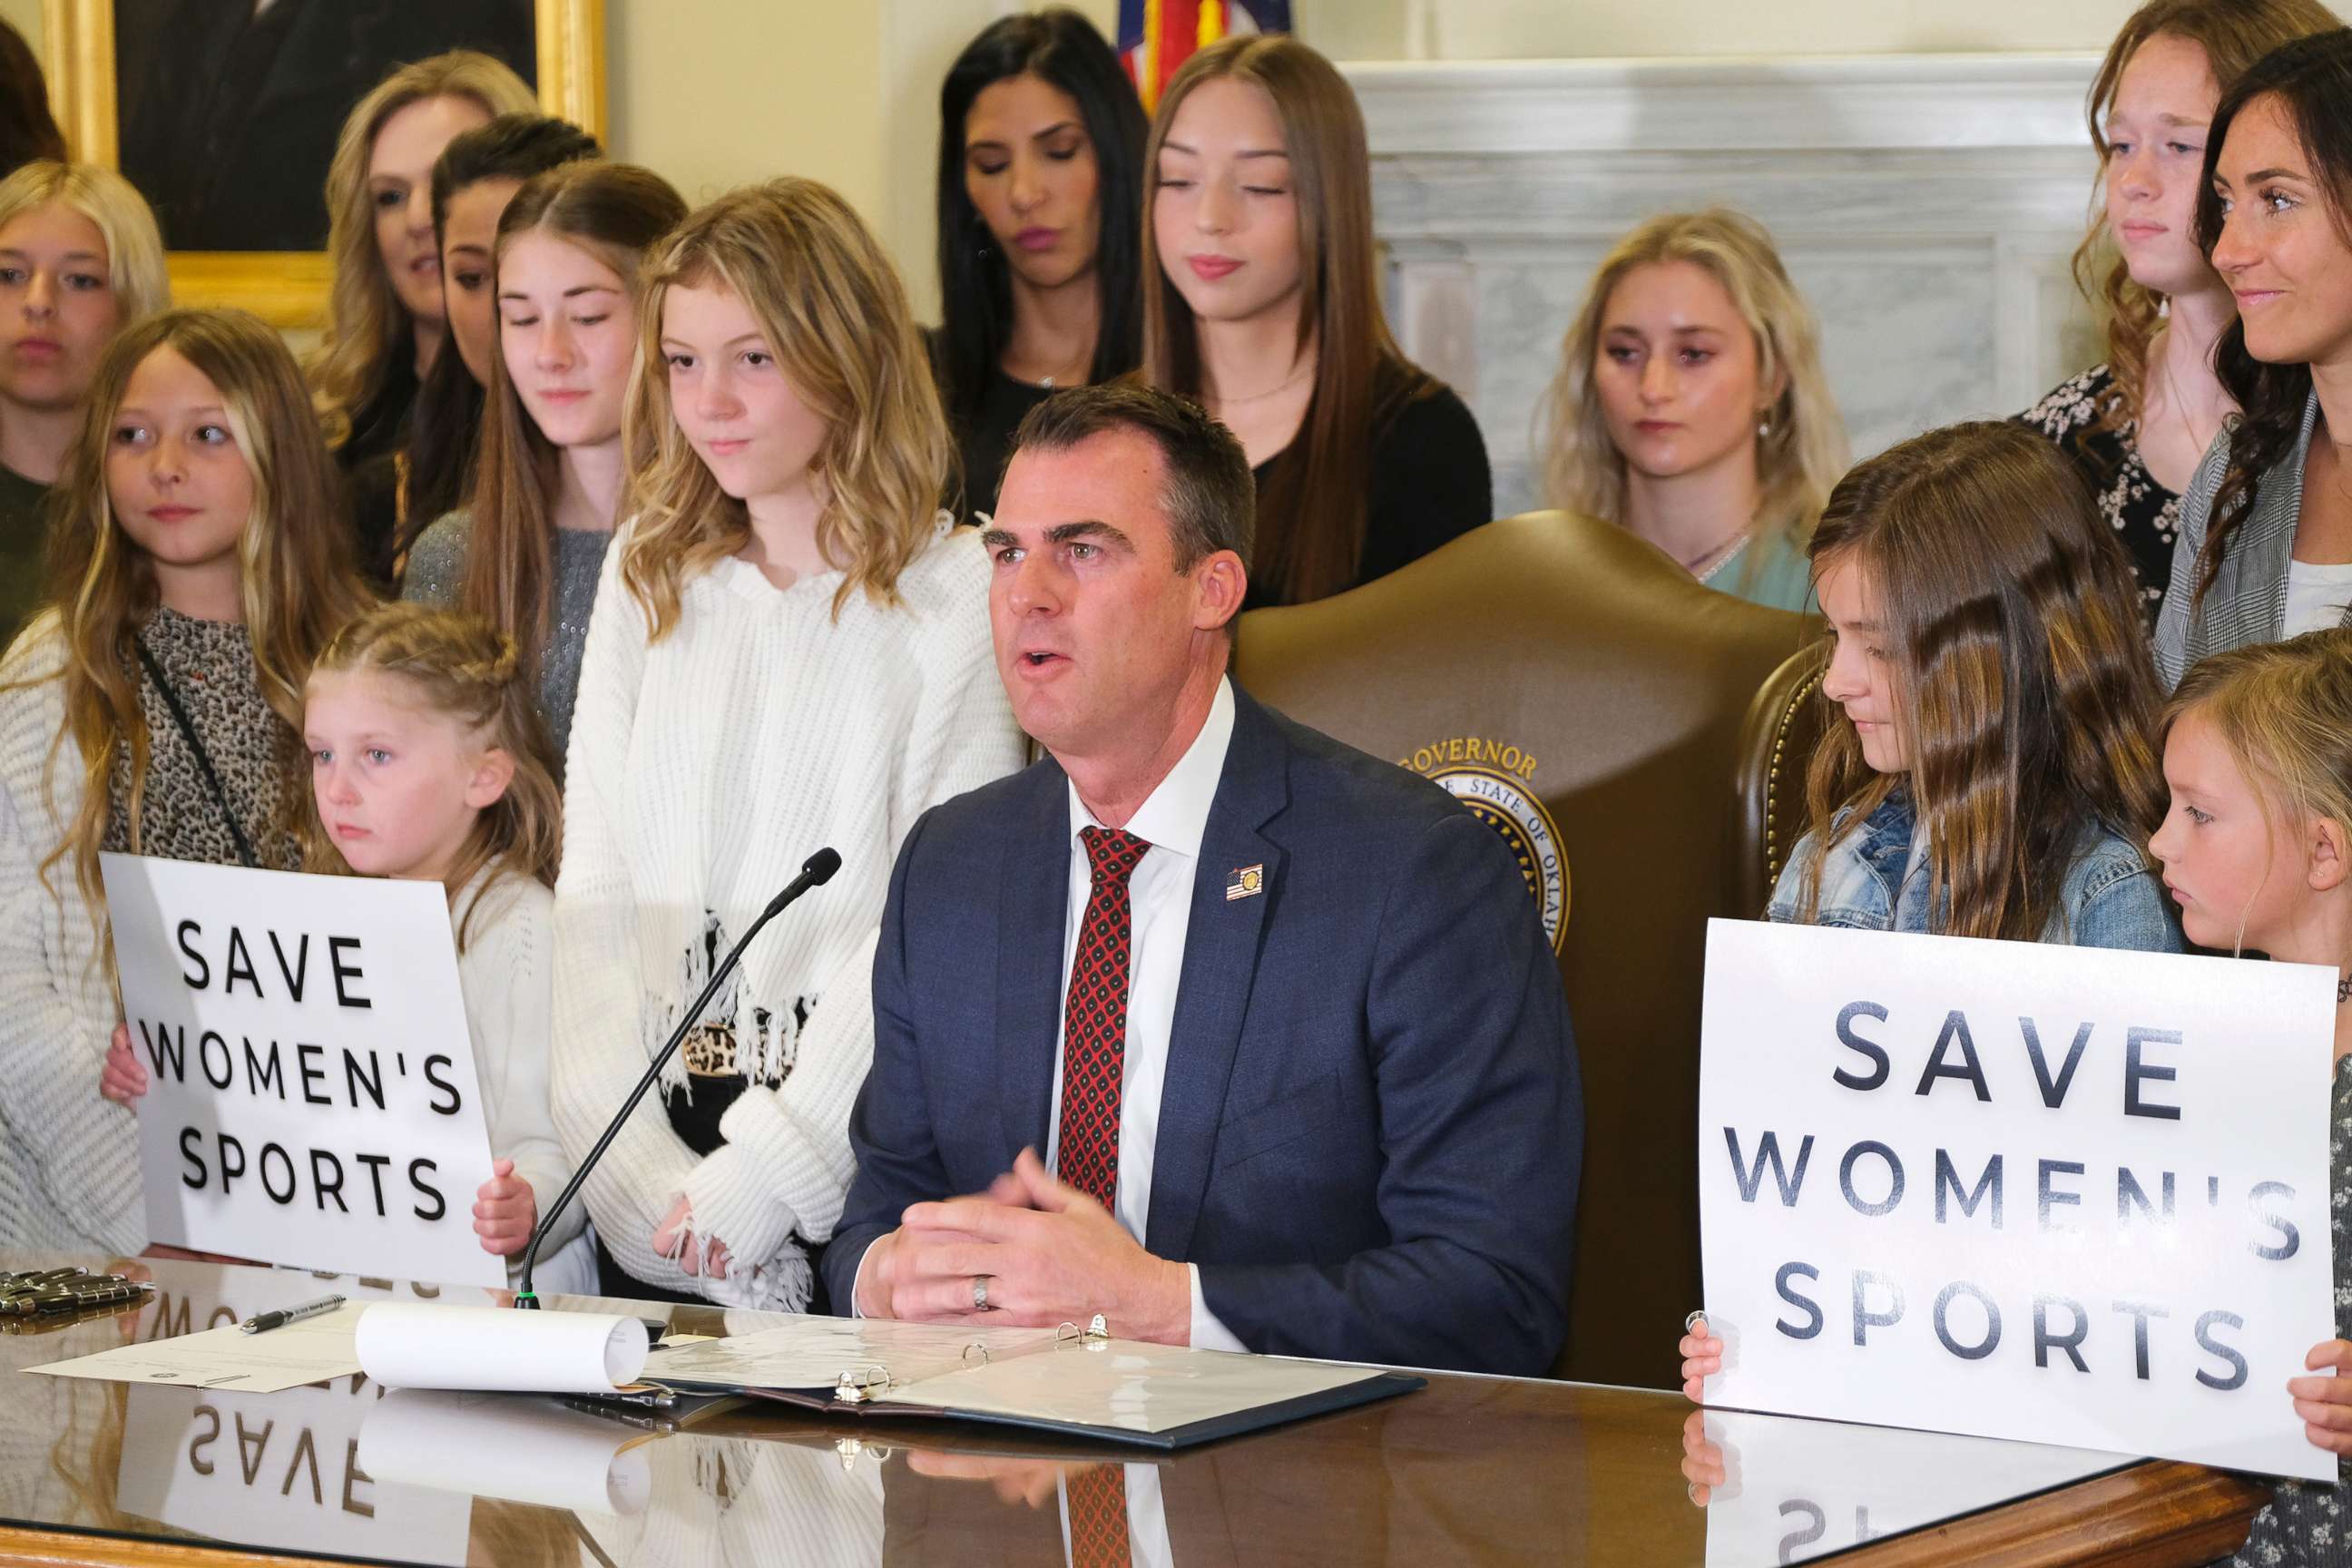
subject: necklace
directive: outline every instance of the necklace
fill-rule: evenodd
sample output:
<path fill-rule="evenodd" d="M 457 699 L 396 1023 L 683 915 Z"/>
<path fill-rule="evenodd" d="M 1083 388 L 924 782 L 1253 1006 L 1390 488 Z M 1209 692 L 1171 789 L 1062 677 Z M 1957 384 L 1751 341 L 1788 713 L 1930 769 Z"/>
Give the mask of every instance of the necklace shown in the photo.
<path fill-rule="evenodd" d="M 1746 545 L 1755 531 L 1752 524 L 1726 542 L 1689 559 L 1677 558 L 1679 563 L 1701 584 L 1706 584 L 1734 556 Z"/>
<path fill-rule="evenodd" d="M 1090 344 L 1067 363 L 1055 366 L 1051 373 L 1034 380 L 1033 384 L 1048 391 L 1057 387 L 1080 384 L 1092 360 L 1093 351 Z M 1015 380 L 1028 380 L 1000 362 L 1000 368 Z"/>
<path fill-rule="evenodd" d="M 1313 368 L 1313 362 L 1302 359 L 1289 376 L 1280 384 L 1265 391 L 1243 396 L 1226 396 L 1221 393 L 1215 397 L 1219 408 L 1243 406 L 1266 400 L 1296 385 L 1306 377 Z"/>

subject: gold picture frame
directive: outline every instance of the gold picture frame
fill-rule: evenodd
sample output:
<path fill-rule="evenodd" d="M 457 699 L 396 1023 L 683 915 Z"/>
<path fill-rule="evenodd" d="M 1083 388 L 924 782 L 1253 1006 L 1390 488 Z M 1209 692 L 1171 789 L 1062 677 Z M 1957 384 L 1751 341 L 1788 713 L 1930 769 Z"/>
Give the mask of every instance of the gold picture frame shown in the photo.
<path fill-rule="evenodd" d="M 43 0 L 44 58 L 54 113 L 78 159 L 119 167 L 114 7 L 110 0 Z M 175 303 L 233 306 L 249 310 L 280 329 L 312 330 L 323 325 L 330 281 L 329 259 L 323 252 L 177 251 L 167 258 Z M 604 0 L 534 0 L 538 92 L 544 112 L 571 121 L 602 140 L 606 125 Z"/>

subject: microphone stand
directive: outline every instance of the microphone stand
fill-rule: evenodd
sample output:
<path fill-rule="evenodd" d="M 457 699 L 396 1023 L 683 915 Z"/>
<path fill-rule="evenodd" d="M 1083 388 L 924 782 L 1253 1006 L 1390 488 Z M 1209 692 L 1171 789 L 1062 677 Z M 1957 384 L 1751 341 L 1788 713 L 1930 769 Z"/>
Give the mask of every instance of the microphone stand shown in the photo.
<path fill-rule="evenodd" d="M 541 1310 L 531 1282 L 538 1255 L 558 1219 L 690 1030 L 698 1024 L 705 1008 L 735 968 L 747 947 L 766 924 L 805 892 L 824 883 L 840 868 L 841 858 L 835 850 L 825 847 L 805 860 L 802 873 L 775 896 L 730 949 L 621 1108 L 541 1220 L 526 1251 L 514 1308 L 520 1310 Z"/>

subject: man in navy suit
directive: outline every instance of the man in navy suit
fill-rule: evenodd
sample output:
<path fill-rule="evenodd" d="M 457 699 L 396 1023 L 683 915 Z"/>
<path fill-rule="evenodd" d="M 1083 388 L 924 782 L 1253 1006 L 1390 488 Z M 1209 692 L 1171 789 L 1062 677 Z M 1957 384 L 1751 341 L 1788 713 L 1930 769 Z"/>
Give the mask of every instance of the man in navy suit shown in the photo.
<path fill-rule="evenodd" d="M 1048 1325 L 1104 1314 L 1118 1337 L 1255 1352 L 1517 1373 L 1546 1371 L 1562 1343 L 1583 1131 L 1577 1064 L 1559 976 L 1522 879 L 1502 842 L 1437 786 L 1281 718 L 1227 679 L 1231 622 L 1244 599 L 1255 492 L 1246 458 L 1230 433 L 1189 403 L 1146 388 L 1095 387 L 1059 393 L 1024 420 L 989 531 L 994 650 L 1017 717 L 1049 759 L 934 809 L 914 826 L 897 861 L 875 968 L 875 1059 L 849 1125 L 858 1170 L 824 1265 L 837 1310 L 908 1319 Z"/>

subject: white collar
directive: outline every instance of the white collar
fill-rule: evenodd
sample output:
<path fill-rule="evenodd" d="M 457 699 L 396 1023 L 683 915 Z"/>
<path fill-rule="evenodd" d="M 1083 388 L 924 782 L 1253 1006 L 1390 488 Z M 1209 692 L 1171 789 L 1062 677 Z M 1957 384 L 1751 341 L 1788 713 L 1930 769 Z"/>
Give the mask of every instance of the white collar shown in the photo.
<path fill-rule="evenodd" d="M 1235 707 L 1229 677 L 1222 678 L 1202 727 L 1181 758 L 1125 826 L 1125 829 L 1154 847 L 1196 859 L 1223 772 L 1234 722 Z M 1070 782 L 1067 788 L 1074 852 L 1084 854 L 1076 840 L 1083 828 L 1101 826 Z"/>

